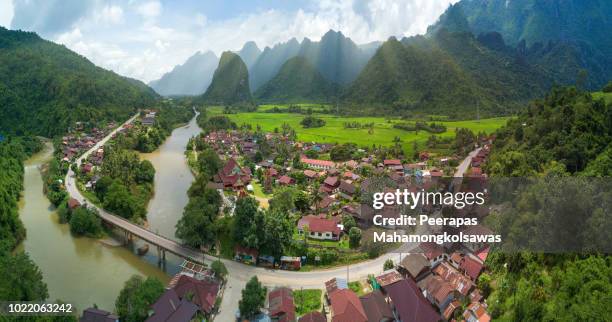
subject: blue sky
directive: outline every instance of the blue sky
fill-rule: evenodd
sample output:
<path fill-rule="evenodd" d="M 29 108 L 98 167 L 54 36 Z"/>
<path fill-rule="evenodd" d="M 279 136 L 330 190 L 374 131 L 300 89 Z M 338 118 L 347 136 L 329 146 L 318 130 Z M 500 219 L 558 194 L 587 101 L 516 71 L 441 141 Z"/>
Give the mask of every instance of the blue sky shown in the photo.
<path fill-rule="evenodd" d="M 401 37 L 423 33 L 454 0 L 252 0 L 248 1 L 230 0 L 186 0 L 180 1 L 142 0 L 0 0 L 0 26 L 37 32 L 45 38 L 60 43 L 85 56 L 96 64 L 124 75 L 147 81 L 156 79 L 198 51 L 213 51 L 218 55 L 225 50 L 239 50 L 246 41 L 255 41 L 260 48 L 289 40 L 294 37 L 301 41 L 305 36 L 316 41 L 329 29 L 339 30 L 359 44 L 384 39 L 393 36 Z"/>

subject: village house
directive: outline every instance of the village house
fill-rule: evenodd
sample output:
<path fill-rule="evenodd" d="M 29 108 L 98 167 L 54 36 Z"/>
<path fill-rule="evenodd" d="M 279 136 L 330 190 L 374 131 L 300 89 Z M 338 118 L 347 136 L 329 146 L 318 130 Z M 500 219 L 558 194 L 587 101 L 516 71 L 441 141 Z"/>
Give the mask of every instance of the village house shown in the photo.
<path fill-rule="evenodd" d="M 339 203 L 336 199 L 331 196 L 325 196 L 325 197 L 320 200 L 320 201 L 316 203 L 316 205 L 312 207 L 313 210 L 317 210 L 320 212 L 329 212 L 331 209 L 333 207 Z"/>
<path fill-rule="evenodd" d="M 298 322 L 327 322 L 327 318 L 320 312 L 316 311 L 312 312 L 310 312 L 306 314 L 299 318 Z"/>
<path fill-rule="evenodd" d="M 455 293 L 455 289 L 451 283 L 436 275 L 429 275 L 422 280 L 416 284 L 422 289 L 425 296 L 431 303 L 435 305 L 443 312 L 450 303 L 458 297 Z"/>
<path fill-rule="evenodd" d="M 394 315 L 391 309 L 386 301 L 384 296 L 380 290 L 376 290 L 368 294 L 364 295 L 359 298 L 362 305 L 365 311 L 368 321 L 389 322 L 395 321 Z"/>
<path fill-rule="evenodd" d="M 312 170 L 307 169 L 303 171 L 304 176 L 310 181 L 311 181 L 317 178 L 318 177 L 318 173 Z"/>
<path fill-rule="evenodd" d="M 305 157 L 302 157 L 300 161 L 308 167 L 315 169 L 322 170 L 328 170 L 335 167 L 335 163 L 331 161 L 314 159 L 310 159 Z"/>
<path fill-rule="evenodd" d="M 320 188 L 319 192 L 330 194 L 336 193 L 338 188 L 340 184 L 340 181 L 338 177 L 334 176 L 328 176 L 324 181 Z"/>
<path fill-rule="evenodd" d="M 403 321 L 436 322 L 442 318 L 439 315 L 423 295 L 415 283 L 409 279 L 401 279 L 393 283 L 383 286 L 383 290 L 387 294 L 390 305 L 394 314 L 398 320 Z"/>
<path fill-rule="evenodd" d="M 180 299 L 187 299 L 194 304 L 198 306 L 198 308 L 205 316 L 210 317 L 213 311 L 214 307 L 220 288 L 220 284 L 212 279 L 204 279 L 200 280 L 184 274 L 181 274 L 174 284 L 169 285 L 176 293 Z"/>
<path fill-rule="evenodd" d="M 470 303 L 467 308 L 462 317 L 468 322 L 490 322 L 491 318 L 487 311 L 485 306 L 482 304 L 477 302 L 475 303 Z"/>
<path fill-rule="evenodd" d="M 470 279 L 470 278 L 464 275 L 456 269 L 451 266 L 446 260 L 434 268 L 433 271 L 434 274 L 441 277 L 444 280 L 450 283 L 455 290 L 464 297 L 467 296 L 474 286 L 474 283 Z"/>
<path fill-rule="evenodd" d="M 187 299 L 186 298 L 180 299 L 177 293 L 174 289 L 167 289 L 153 305 L 151 305 L 151 312 L 149 316 L 146 320 L 146 322 L 164 322 L 168 321 L 179 322 L 188 322 L 195 318 L 199 310 L 198 306 Z"/>
<path fill-rule="evenodd" d="M 280 185 L 287 186 L 295 184 L 295 180 L 292 178 L 286 175 L 282 175 L 277 181 L 278 184 Z"/>
<path fill-rule="evenodd" d="M 345 181 L 340 181 L 340 183 L 338 187 L 338 194 L 342 197 L 349 200 L 352 200 L 357 190 L 357 188 L 352 184 Z"/>
<path fill-rule="evenodd" d="M 250 170 L 246 167 L 242 167 L 231 157 L 221 170 L 214 176 L 214 181 L 218 183 L 223 183 L 224 189 L 233 189 L 234 191 L 238 191 L 244 189 L 248 184 L 251 180 L 251 174 Z"/>
<path fill-rule="evenodd" d="M 323 218 L 322 216 L 308 215 L 301 218 L 298 222 L 298 234 L 303 235 L 305 231 L 308 231 L 308 237 L 313 239 L 326 240 L 336 240 L 334 241 L 340 240 L 341 230 L 335 220 Z"/>
<path fill-rule="evenodd" d="M 431 273 L 431 265 L 429 261 L 423 254 L 417 253 L 413 253 L 405 256 L 401 261 L 398 267 L 398 271 L 406 278 L 410 278 L 417 282 L 421 280 Z"/>
<path fill-rule="evenodd" d="M 91 307 L 84 310 L 79 322 L 119 322 L 119 317 L 110 312 Z"/>
<path fill-rule="evenodd" d="M 332 318 L 332 322 L 367 322 L 368 318 L 361 302 L 355 293 L 349 289 L 340 289 L 332 292 L 329 296 L 331 305 L 330 308 Z"/>
<path fill-rule="evenodd" d="M 292 293 L 291 289 L 285 287 L 281 287 L 275 289 L 268 294 L 268 309 L 269 315 L 272 321 L 285 322 L 294 322 L 296 318 L 295 313 L 295 307 Z"/>

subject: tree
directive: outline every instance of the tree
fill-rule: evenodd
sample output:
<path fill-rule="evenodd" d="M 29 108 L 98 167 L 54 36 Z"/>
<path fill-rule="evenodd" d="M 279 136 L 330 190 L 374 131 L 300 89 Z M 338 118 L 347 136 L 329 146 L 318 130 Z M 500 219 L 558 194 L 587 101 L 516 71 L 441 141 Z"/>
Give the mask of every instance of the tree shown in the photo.
<path fill-rule="evenodd" d="M 89 209 L 83 206 L 72 210 L 69 223 L 70 225 L 70 232 L 77 236 L 99 237 L 102 232 L 102 226 L 101 221 L 98 215 L 96 210 Z"/>
<path fill-rule="evenodd" d="M 297 191 L 295 188 L 287 187 L 275 192 L 274 197 L 269 201 L 270 209 L 276 210 L 285 213 L 285 214 L 291 212 L 295 208 L 294 201 Z"/>
<path fill-rule="evenodd" d="M 342 218 L 342 225 L 344 226 L 344 230 L 346 231 L 350 231 L 353 227 L 356 227 L 356 223 L 354 217 L 350 215 L 344 215 Z"/>
<path fill-rule="evenodd" d="M 135 179 L 137 183 L 153 183 L 155 175 L 155 169 L 151 162 L 148 160 L 143 160 L 140 164 L 137 170 Z"/>
<path fill-rule="evenodd" d="M 360 229 L 356 227 L 352 227 L 349 231 L 349 244 L 351 248 L 357 248 L 359 245 L 361 240 L 362 234 L 362 233 Z"/>
<path fill-rule="evenodd" d="M 244 197 L 238 199 L 236 203 L 234 214 L 235 223 L 234 236 L 234 240 L 240 244 L 243 244 L 243 242 L 247 236 L 248 232 L 251 228 L 253 226 L 255 215 L 258 211 L 258 202 L 254 198 L 248 197 Z"/>
<path fill-rule="evenodd" d="M 94 190 L 99 200 L 103 202 L 108 190 L 113 183 L 114 182 L 112 178 L 108 176 L 103 176 L 97 181 L 95 186 L 95 190 Z"/>
<path fill-rule="evenodd" d="M 395 265 L 392 259 L 388 259 L 384 262 L 383 269 L 384 271 L 392 269 L 396 266 Z"/>
<path fill-rule="evenodd" d="M 297 210 L 303 213 L 307 212 L 310 208 L 310 204 L 309 199 L 307 194 L 299 190 L 295 197 L 294 201 L 294 205 Z"/>
<path fill-rule="evenodd" d="M 43 280 L 42 273 L 36 264 L 32 261 L 27 253 L 20 252 L 14 255 L 6 254 L 0 254 L 0 282 L 0 300 L 7 301 L 42 301 L 48 299 L 48 293 L 47 286 Z"/>
<path fill-rule="evenodd" d="M 213 272 L 214 272 L 216 276 L 222 280 L 226 280 L 225 279 L 228 273 L 228 271 L 226 267 L 222 261 L 218 260 L 217 260 L 213 262 L 212 261 L 211 268 Z"/>
<path fill-rule="evenodd" d="M 266 288 L 262 286 L 257 277 L 258 276 L 253 276 L 247 283 L 245 287 L 242 291 L 242 297 L 239 302 L 239 306 L 240 314 L 242 319 L 249 319 L 259 314 L 264 305 L 267 292 Z"/>
<path fill-rule="evenodd" d="M 219 170 L 222 166 L 222 162 L 217 154 L 214 150 L 210 148 L 205 148 L 198 156 L 198 166 L 200 173 L 207 181 L 211 179 Z"/>
<path fill-rule="evenodd" d="M 125 282 L 124 286 L 115 302 L 115 310 L 122 321 L 131 322 L 139 322 L 143 321 L 147 318 L 150 307 L 164 292 L 164 285 L 157 278 L 149 277 L 145 280 L 140 276 L 134 275 Z"/>
<path fill-rule="evenodd" d="M 216 240 L 217 236 L 214 227 L 214 222 L 218 215 L 219 208 L 209 203 L 205 198 L 199 197 L 192 197 L 189 201 L 184 210 L 183 217 L 176 223 L 176 236 L 180 238 L 189 245 L 197 248 L 213 244 Z"/>
<path fill-rule="evenodd" d="M 278 258 L 283 255 L 285 249 L 291 244 L 294 226 L 284 213 L 277 210 L 269 210 L 265 216 L 265 224 L 264 228 L 265 234 L 264 238 L 265 242 L 262 247 L 264 252 Z"/>
<path fill-rule="evenodd" d="M 127 219 L 135 220 L 145 215 L 146 211 L 141 203 L 139 203 L 123 184 L 116 180 L 109 188 L 104 200 L 103 205 L 104 208 L 121 216 Z"/>

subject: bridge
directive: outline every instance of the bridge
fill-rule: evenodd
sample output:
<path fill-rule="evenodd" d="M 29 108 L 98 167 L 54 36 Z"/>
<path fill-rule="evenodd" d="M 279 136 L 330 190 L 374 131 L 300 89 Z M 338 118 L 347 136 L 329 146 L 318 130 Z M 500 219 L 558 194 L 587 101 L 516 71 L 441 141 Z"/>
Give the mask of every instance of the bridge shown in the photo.
<path fill-rule="evenodd" d="M 152 245 L 157 247 L 160 261 L 165 261 L 167 251 L 181 258 L 186 259 L 201 264 L 205 264 L 206 259 L 203 252 L 182 244 L 153 232 L 88 202 L 78 189 L 76 181 L 76 176 L 71 167 L 65 177 L 66 188 L 70 197 L 75 199 L 83 205 L 87 204 L 89 208 L 97 210 L 101 219 L 105 222 L 124 231 L 126 235 L 126 240 L 130 239 L 134 236 Z M 117 133 L 126 125 L 134 121 L 139 116 L 137 114 L 107 135 L 104 139 L 100 140 L 96 145 L 81 155 L 76 161 L 77 166 L 81 165 L 82 161 L 87 159 L 92 152 L 97 150 L 103 146 Z"/>

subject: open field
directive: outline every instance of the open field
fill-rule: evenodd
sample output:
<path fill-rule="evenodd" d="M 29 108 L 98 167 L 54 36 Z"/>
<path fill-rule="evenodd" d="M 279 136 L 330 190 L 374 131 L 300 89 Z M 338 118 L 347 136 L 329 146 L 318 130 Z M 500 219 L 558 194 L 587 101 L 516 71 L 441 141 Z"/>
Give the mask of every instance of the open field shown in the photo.
<path fill-rule="evenodd" d="M 419 131 L 417 135 L 414 131 L 408 131 L 392 128 L 395 123 L 411 122 L 400 118 L 388 119 L 381 117 L 341 117 L 325 114 L 317 114 L 316 116 L 325 120 L 326 125 L 319 128 L 304 128 L 299 124 L 304 116 L 299 114 L 281 113 L 252 112 L 248 113 L 228 114 L 227 116 L 239 125 L 246 123 L 254 126 L 259 124 L 264 131 L 272 131 L 276 128 L 280 128 L 283 123 L 289 124 L 297 133 L 299 141 L 325 143 L 354 143 L 362 147 L 375 145 L 392 146 L 394 137 L 400 136 L 406 156 L 411 153 L 414 140 L 422 148 L 431 134 L 425 131 Z M 454 137 L 455 128 L 469 128 L 475 133 L 481 132 L 491 133 L 506 123 L 508 117 L 463 121 L 437 121 L 436 123 L 443 124 L 447 127 L 447 131 L 436 136 L 442 137 Z M 344 128 L 344 122 L 374 123 L 373 130 L 370 134 L 368 128 Z M 217 115 L 222 113 L 223 108 L 213 107 L 208 109 L 209 115 Z"/>

